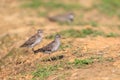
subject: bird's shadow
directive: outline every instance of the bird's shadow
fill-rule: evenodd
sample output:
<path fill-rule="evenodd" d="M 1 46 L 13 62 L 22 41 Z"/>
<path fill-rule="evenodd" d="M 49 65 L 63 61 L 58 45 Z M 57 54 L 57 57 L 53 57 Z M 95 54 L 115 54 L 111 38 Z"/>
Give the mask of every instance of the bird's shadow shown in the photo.
<path fill-rule="evenodd" d="M 51 57 L 50 57 L 40 60 L 44 62 L 50 61 L 54 61 L 59 60 L 64 58 L 64 55 L 59 55 Z"/>

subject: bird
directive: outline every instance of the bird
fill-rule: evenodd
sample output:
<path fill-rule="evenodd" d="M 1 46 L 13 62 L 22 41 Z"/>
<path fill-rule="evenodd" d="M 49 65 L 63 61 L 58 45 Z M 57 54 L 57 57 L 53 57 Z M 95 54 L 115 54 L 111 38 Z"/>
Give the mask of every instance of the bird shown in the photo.
<path fill-rule="evenodd" d="M 57 51 L 59 47 L 61 44 L 60 40 L 61 36 L 58 34 L 56 34 L 54 40 L 45 46 L 39 49 L 34 51 L 34 53 L 36 53 L 41 52 L 50 54 L 51 53 Z"/>
<path fill-rule="evenodd" d="M 34 51 L 34 46 L 38 45 L 42 40 L 43 36 L 43 30 L 39 29 L 38 29 L 36 34 L 35 34 L 32 36 L 19 47 L 23 47 L 32 48 L 33 53 Z"/>
<path fill-rule="evenodd" d="M 70 12 L 70 13 L 63 14 L 59 14 L 55 16 L 48 17 L 49 20 L 55 22 L 62 22 L 62 23 L 66 22 L 71 23 L 74 19 L 74 13 Z"/>

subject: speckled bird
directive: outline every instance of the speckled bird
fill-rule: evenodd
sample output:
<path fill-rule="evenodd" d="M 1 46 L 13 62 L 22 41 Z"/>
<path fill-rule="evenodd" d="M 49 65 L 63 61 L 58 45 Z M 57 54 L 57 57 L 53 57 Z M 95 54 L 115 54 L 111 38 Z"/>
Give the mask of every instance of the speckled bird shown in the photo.
<path fill-rule="evenodd" d="M 43 37 L 43 30 L 40 29 L 36 31 L 38 32 L 32 36 L 26 41 L 24 41 L 26 42 L 19 47 L 25 47 L 32 48 L 32 51 L 34 51 L 34 46 L 35 46 L 40 43 Z"/>
<path fill-rule="evenodd" d="M 45 46 L 39 49 L 34 51 L 34 53 L 42 52 L 50 54 L 51 53 L 57 51 L 61 43 L 60 44 L 60 40 L 61 36 L 58 34 L 56 34 L 55 39 L 51 42 Z"/>
<path fill-rule="evenodd" d="M 68 13 L 64 14 L 59 14 L 55 16 L 48 17 L 49 20 L 52 21 L 62 22 L 62 23 L 66 22 L 71 23 L 74 19 L 74 13 Z"/>

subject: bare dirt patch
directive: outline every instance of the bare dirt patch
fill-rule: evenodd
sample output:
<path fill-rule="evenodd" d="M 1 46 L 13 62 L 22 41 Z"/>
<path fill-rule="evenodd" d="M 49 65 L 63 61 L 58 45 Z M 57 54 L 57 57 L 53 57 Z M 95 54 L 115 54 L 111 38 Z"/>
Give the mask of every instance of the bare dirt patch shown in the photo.
<path fill-rule="evenodd" d="M 54 69 L 53 70 L 53 74 L 51 70 L 51 74 L 50 74 L 46 77 L 43 78 L 46 80 L 81 80 L 79 79 L 86 80 L 119 80 L 120 78 L 119 73 L 120 75 L 120 37 L 115 35 L 120 33 L 119 24 L 119 20 L 116 16 L 112 17 L 108 17 L 100 13 L 95 9 L 90 11 L 89 10 L 85 13 L 84 11 L 79 11 L 84 15 L 82 20 L 87 21 L 92 20 L 97 21 L 100 25 L 96 27 L 92 26 L 91 24 L 95 25 L 93 24 L 95 23 L 81 25 L 67 24 L 61 24 L 54 22 L 52 22 L 48 21 L 46 17 L 38 17 L 38 15 L 39 7 L 36 11 L 36 9 L 22 8 L 20 7 L 23 2 L 16 0 L 2 0 L 0 10 L 1 14 L 0 15 L 0 80 L 10 80 L 8 79 L 14 80 L 18 79 L 19 80 L 31 80 L 35 77 L 33 74 L 38 68 L 39 65 L 42 65 L 43 71 L 45 66 L 52 65 L 62 65 L 62 67 L 60 66 Z M 49 61 L 43 61 L 43 59 L 48 59 L 48 54 L 39 53 L 39 54 L 34 55 L 32 51 L 30 49 L 28 50 L 23 48 L 19 48 L 19 47 L 24 41 L 28 39 L 28 37 L 35 33 L 37 29 L 43 29 L 45 33 L 43 34 L 45 35 L 43 40 L 41 44 L 36 46 L 35 49 L 37 49 L 45 45 L 51 41 L 53 40 L 51 39 L 46 39 L 45 37 L 52 34 L 55 34 L 61 31 L 66 30 L 72 29 L 79 30 L 88 29 L 88 28 L 104 32 L 105 34 L 109 34 L 109 37 L 104 36 L 100 35 L 95 37 L 91 36 L 83 37 L 77 37 L 77 38 L 70 36 L 72 37 L 64 37 L 61 39 L 62 45 L 62 47 L 56 52 L 50 55 L 51 57 L 55 57 L 61 55 L 63 56 L 63 58 L 51 62 Z M 85 66 L 79 67 L 68 63 L 72 63 L 77 59 L 89 59 L 87 58 L 91 58 L 94 60 L 92 64 L 88 64 Z M 89 0 L 87 4 L 82 0 L 78 1 L 87 7 L 91 7 L 91 5 L 93 5 L 94 0 Z M 78 17 L 79 13 L 80 12 L 74 11 Z M 53 14 L 58 12 L 53 10 Z M 36 80 L 40 79 L 41 78 L 37 77 Z M 68 0 L 66 0 L 65 3 L 68 3 Z M 45 74 L 46 76 L 46 73 L 42 73 Z M 112 34 L 115 33 L 117 34 Z"/>

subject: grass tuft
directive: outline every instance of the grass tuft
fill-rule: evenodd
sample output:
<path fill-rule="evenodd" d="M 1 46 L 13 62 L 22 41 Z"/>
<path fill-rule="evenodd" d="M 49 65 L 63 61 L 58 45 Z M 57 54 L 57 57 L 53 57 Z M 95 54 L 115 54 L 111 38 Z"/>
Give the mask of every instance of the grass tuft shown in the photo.
<path fill-rule="evenodd" d="M 38 12 L 38 17 L 46 17 L 48 14 L 48 12 L 46 11 L 43 12 L 42 10 L 42 12 Z"/>
<path fill-rule="evenodd" d="M 99 24 L 95 21 L 90 21 L 89 24 L 94 27 L 97 27 L 98 25 Z"/>
<path fill-rule="evenodd" d="M 78 60 L 80 59 L 75 59 L 74 64 L 76 66 L 84 66 L 90 64 L 94 62 L 93 59 L 89 58 L 88 59 Z"/>
<path fill-rule="evenodd" d="M 112 33 L 112 32 L 108 34 L 107 33 L 106 37 L 116 37 L 120 36 L 120 35 L 116 33 Z"/>
<path fill-rule="evenodd" d="M 32 73 L 34 77 L 33 76 L 33 80 L 37 79 L 42 80 L 43 80 L 50 75 L 56 70 L 57 70 L 58 66 L 56 65 L 52 66 L 39 67 L 35 72 Z"/>
<path fill-rule="evenodd" d="M 80 9 L 81 7 L 81 5 L 79 4 L 72 4 L 74 3 L 70 4 L 66 4 L 62 3 L 52 0 L 45 1 L 41 0 L 30 0 L 32 1 L 28 1 L 23 4 L 22 7 L 32 8 L 36 9 L 34 8 L 45 7 L 47 9 L 55 9 L 62 8 L 66 10 Z"/>
<path fill-rule="evenodd" d="M 119 16 L 120 14 L 119 10 L 120 8 L 119 0 L 101 0 L 101 3 L 95 6 L 99 9 L 97 10 L 99 10 L 103 13 L 104 13 L 110 16 L 115 16 L 115 15 Z"/>
<path fill-rule="evenodd" d="M 60 50 L 64 50 L 63 51 L 67 48 L 72 48 L 72 45 L 70 44 L 63 44 L 61 45 L 60 46 Z"/>
<path fill-rule="evenodd" d="M 62 36 L 67 38 L 68 37 L 78 38 L 81 37 L 83 38 L 89 36 L 95 37 L 98 36 L 104 36 L 105 34 L 105 33 L 101 31 L 93 30 L 88 28 L 86 29 L 78 30 L 72 29 L 64 30 L 59 32 L 58 34 L 61 34 Z M 45 38 L 50 39 L 54 38 L 54 36 L 55 34 L 51 35 L 50 35 Z"/>
<path fill-rule="evenodd" d="M 99 35 L 103 35 L 104 33 L 100 31 L 94 30 L 87 28 L 88 29 L 76 30 L 72 29 L 61 31 L 60 34 L 66 37 L 72 37 L 76 38 L 81 37 L 94 36 L 94 37 Z"/>

